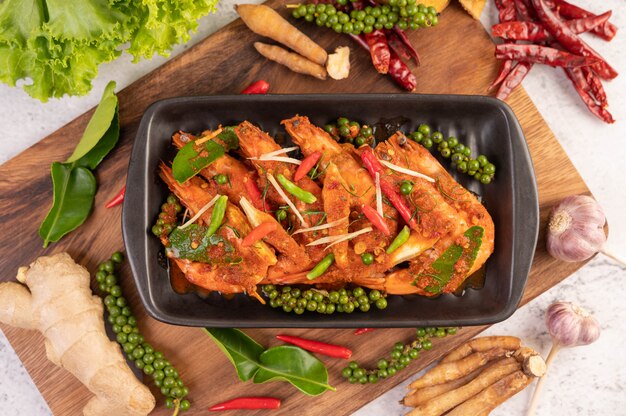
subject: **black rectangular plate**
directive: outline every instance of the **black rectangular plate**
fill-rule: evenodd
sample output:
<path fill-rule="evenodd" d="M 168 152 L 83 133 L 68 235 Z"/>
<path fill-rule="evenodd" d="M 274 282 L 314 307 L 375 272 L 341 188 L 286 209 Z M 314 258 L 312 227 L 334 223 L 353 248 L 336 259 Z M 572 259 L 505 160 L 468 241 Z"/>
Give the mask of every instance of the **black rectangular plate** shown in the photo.
<path fill-rule="evenodd" d="M 122 219 L 123 234 L 130 263 L 141 299 L 149 314 L 159 320 L 176 325 L 222 327 L 397 327 L 472 325 L 494 323 L 506 319 L 514 312 L 521 298 L 533 258 L 538 234 L 539 214 L 537 187 L 532 163 L 522 130 L 511 109 L 501 101 L 489 97 L 444 95 L 388 94 L 326 95 L 213 96 L 172 98 L 154 103 L 146 111 L 141 121 L 130 160 Z M 171 289 L 167 271 L 159 262 L 161 244 L 149 231 L 168 192 L 156 173 L 159 160 L 172 160 L 171 135 L 178 130 L 197 132 L 246 120 L 258 125 L 270 134 L 285 137 L 280 121 L 296 114 L 305 115 L 320 126 L 342 116 L 372 125 L 382 120 L 403 117 L 409 120 L 403 127 L 404 132 L 414 131 L 420 123 L 427 123 L 447 137 L 454 135 L 476 152 L 484 153 L 497 167 L 496 178 L 492 184 L 482 185 L 465 175 L 454 175 L 461 184 L 480 195 L 495 224 L 495 251 L 486 264 L 486 285 L 480 290 L 467 289 L 462 296 L 444 295 L 434 299 L 417 296 L 389 296 L 386 310 L 325 315 L 306 312 L 302 315 L 288 314 L 241 294 L 228 301 L 215 294 L 204 299 L 195 294 L 179 295 Z"/>

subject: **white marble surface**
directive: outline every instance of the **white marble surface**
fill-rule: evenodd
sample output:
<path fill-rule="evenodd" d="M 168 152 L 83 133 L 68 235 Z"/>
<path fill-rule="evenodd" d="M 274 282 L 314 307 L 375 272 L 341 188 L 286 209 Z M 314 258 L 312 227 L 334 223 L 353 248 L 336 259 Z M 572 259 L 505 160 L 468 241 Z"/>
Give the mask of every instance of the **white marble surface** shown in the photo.
<path fill-rule="evenodd" d="M 514 314 L 510 319 L 489 329 L 490 334 L 516 334 L 545 354 L 551 344 L 543 322 L 543 311 L 553 301 L 559 299 L 571 300 L 590 309 L 602 324 L 603 332 L 600 340 L 590 346 L 562 351 L 553 364 L 538 415 L 624 415 L 626 406 L 626 365 L 620 356 L 626 347 L 624 318 L 626 311 L 625 271 L 600 255 L 577 273 Z M 609 242 L 616 253 L 626 258 L 626 198 L 624 174 L 626 151 L 624 132 L 626 121 L 626 74 L 606 84 L 612 111 L 618 122 L 610 126 L 599 122 L 588 113 L 567 81 L 558 70 L 535 67 L 524 83 L 525 88 L 606 212 L 611 226 Z M 120 89 L 165 62 L 165 57 L 135 65 L 131 64 L 128 55 L 102 67 L 92 93 L 87 97 L 56 100 L 44 105 L 32 99 L 20 90 L 0 84 L 0 163 L 7 160 L 97 103 L 104 85 L 111 79 L 116 80 Z M 0 332 L 0 415 L 46 415 L 50 411 L 6 339 Z M 592 38 L 588 41 L 621 72 L 626 72 L 626 15 L 622 0 L 595 2 L 588 0 L 573 0 L 578 4 L 595 11 L 614 10 L 612 21 L 620 27 L 620 32 L 610 45 Z M 355 413 L 359 416 L 402 415 L 408 410 L 397 404 L 405 392 L 404 385 L 390 391 Z M 204 19 L 192 42 L 196 42 L 233 19 L 232 0 L 222 0 L 217 14 Z M 523 415 L 530 393 L 528 388 L 493 412 L 494 416 Z M 488 27 L 495 20 L 495 13 L 490 1 L 481 21 Z M 175 54 L 181 52 L 188 45 L 176 48 Z M 427 61 L 421 72 L 427 75 Z"/>

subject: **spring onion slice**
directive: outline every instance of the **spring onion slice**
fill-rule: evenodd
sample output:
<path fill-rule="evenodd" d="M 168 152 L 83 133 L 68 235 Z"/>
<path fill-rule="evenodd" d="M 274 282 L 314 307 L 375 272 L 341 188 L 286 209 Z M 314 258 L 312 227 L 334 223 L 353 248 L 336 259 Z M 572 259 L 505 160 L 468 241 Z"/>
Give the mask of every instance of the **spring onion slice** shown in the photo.
<path fill-rule="evenodd" d="M 306 245 L 309 246 L 319 245 L 323 244 L 330 243 L 325 249 L 327 249 L 336 244 L 344 241 L 349 240 L 358 236 L 373 231 L 372 227 L 367 227 L 355 232 L 342 235 L 324 237 L 317 240 L 311 242 Z"/>
<path fill-rule="evenodd" d="M 194 222 L 211 207 L 212 207 L 221 196 L 222 195 L 218 194 L 215 197 L 204 206 L 191 218 L 185 223 L 179 226 L 178 229 L 184 229 Z"/>
<path fill-rule="evenodd" d="M 223 130 L 220 126 L 220 128 L 203 137 L 198 138 L 195 142 L 196 145 L 201 144 L 212 139 L 220 134 Z"/>
<path fill-rule="evenodd" d="M 291 234 L 293 235 L 306 232 L 316 231 L 334 227 L 340 225 L 340 224 L 348 219 L 348 217 L 344 217 L 335 221 L 317 226 L 312 227 L 308 228 L 302 228 L 297 230 L 293 233 Z"/>
<path fill-rule="evenodd" d="M 261 222 L 257 220 L 256 209 L 253 205 L 244 195 L 240 199 L 239 203 L 244 212 L 252 227 L 257 227 Z"/>
<path fill-rule="evenodd" d="M 290 208 L 298 218 L 303 226 L 308 226 L 308 225 L 296 207 L 283 190 L 275 179 L 272 174 L 268 173 L 267 177 L 269 181 L 284 201 Z"/>
<path fill-rule="evenodd" d="M 412 170 L 395 165 L 389 162 L 383 160 L 379 160 L 381 164 L 382 164 L 389 168 L 398 172 L 406 174 L 410 176 L 421 178 L 433 183 L 436 181 L 432 178 L 428 176 Z"/>
<path fill-rule="evenodd" d="M 375 175 L 376 200 L 376 206 L 378 214 L 383 218 L 384 218 L 383 206 L 382 203 L 382 195 L 380 181 L 380 176 L 379 172 L 376 172 Z"/>

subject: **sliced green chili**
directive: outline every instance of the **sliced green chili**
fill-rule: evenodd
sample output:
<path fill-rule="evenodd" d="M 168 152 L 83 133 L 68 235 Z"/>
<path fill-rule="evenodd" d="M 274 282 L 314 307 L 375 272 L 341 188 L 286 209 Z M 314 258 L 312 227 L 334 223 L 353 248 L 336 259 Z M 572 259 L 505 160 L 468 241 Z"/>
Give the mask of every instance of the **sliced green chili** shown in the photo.
<path fill-rule="evenodd" d="M 408 241 L 410 235 L 410 231 L 409 227 L 405 225 L 392 242 L 386 251 L 387 255 L 392 253 Z"/>
<path fill-rule="evenodd" d="M 300 200 L 308 204 L 311 204 L 317 201 L 317 198 L 311 193 L 299 187 L 289 180 L 282 174 L 278 174 L 276 177 L 278 181 L 288 193 L 289 193 Z"/>
<path fill-rule="evenodd" d="M 327 269 L 334 263 L 335 258 L 332 252 L 325 257 L 306 275 L 307 279 L 312 280 L 324 274 Z"/>
<path fill-rule="evenodd" d="M 213 208 L 211 216 L 211 220 L 206 233 L 206 236 L 212 236 L 219 228 L 222 224 L 225 213 L 226 207 L 227 207 L 228 197 L 223 195 L 218 198 Z"/>

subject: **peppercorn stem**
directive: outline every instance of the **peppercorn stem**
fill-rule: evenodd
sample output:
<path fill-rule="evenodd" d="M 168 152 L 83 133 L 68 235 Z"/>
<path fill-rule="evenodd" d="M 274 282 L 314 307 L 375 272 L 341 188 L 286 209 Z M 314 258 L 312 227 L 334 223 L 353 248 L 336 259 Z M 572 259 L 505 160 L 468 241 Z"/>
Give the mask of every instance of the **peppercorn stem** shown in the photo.
<path fill-rule="evenodd" d="M 175 408 L 173 413 L 172 416 L 177 416 L 178 414 L 179 413 L 181 400 L 180 399 L 176 399 L 175 402 Z"/>
<path fill-rule="evenodd" d="M 551 363 L 561 348 L 562 347 L 558 344 L 554 342 L 546 360 L 546 373 L 541 377 L 540 377 L 533 393 L 526 416 L 534 416 L 536 409 L 538 405 L 541 392 L 544 383 L 547 375 L 547 371 Z"/>

